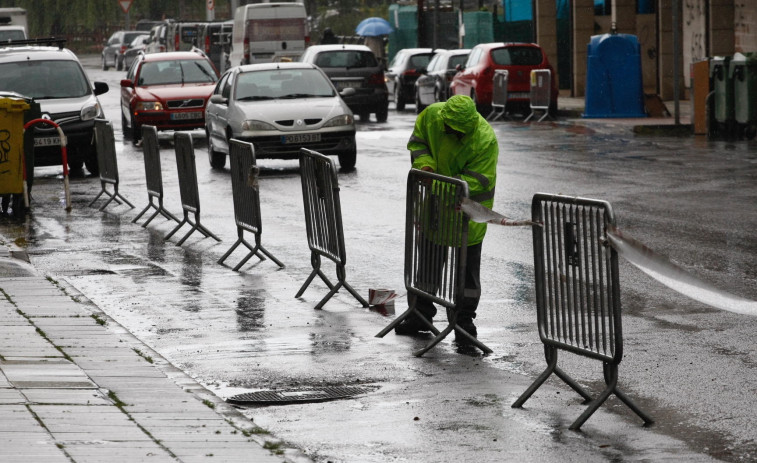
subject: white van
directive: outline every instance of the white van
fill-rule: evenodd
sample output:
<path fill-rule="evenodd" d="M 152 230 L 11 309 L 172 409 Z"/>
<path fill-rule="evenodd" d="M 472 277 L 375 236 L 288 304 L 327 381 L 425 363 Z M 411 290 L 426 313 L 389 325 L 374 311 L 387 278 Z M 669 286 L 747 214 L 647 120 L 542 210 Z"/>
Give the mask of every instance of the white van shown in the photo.
<path fill-rule="evenodd" d="M 27 13 L 25 9 L 21 8 L 0 8 L 0 41 L 5 42 L 9 40 L 23 40 L 28 38 L 27 21 Z"/>
<path fill-rule="evenodd" d="M 265 62 L 278 61 L 288 58 L 294 60 L 301 55 L 309 44 L 309 34 L 305 6 L 301 3 L 257 3 L 241 6 L 235 11 L 232 38 L 232 48 L 230 58 L 231 66 Z"/>

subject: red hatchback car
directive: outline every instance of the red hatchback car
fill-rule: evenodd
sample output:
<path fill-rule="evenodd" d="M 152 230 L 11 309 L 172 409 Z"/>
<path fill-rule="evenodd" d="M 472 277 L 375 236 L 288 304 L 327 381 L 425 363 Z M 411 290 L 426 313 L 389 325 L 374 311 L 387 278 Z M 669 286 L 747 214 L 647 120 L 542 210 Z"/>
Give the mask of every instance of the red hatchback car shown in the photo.
<path fill-rule="evenodd" d="M 450 85 L 451 93 L 471 96 L 476 102 L 478 111 L 486 117 L 490 114 L 492 99 L 494 70 L 503 69 L 508 70 L 508 92 L 507 107 L 508 112 L 529 114 L 530 88 L 530 74 L 532 70 L 548 69 L 551 73 L 551 92 L 550 113 L 555 114 L 557 106 L 558 90 L 556 76 L 554 71 L 541 47 L 531 43 L 500 43 L 477 44 L 471 51 L 465 66 L 457 73 Z"/>
<path fill-rule="evenodd" d="M 141 137 L 141 125 L 154 125 L 159 130 L 187 130 L 205 128 L 205 107 L 219 77 L 217 71 L 206 55 L 198 51 L 147 54 L 138 57 L 127 72 L 127 78 L 121 81 L 121 100 L 122 128 L 125 136 L 131 136 L 135 144 Z"/>

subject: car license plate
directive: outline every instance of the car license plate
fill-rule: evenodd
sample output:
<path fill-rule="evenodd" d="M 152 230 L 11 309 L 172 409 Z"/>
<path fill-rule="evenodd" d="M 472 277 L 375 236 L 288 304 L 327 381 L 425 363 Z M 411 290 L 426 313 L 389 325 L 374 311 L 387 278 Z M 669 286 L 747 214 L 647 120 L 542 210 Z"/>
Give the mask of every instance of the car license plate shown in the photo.
<path fill-rule="evenodd" d="M 202 111 L 193 111 L 191 112 L 185 112 L 171 113 L 170 117 L 172 121 L 173 120 L 187 120 L 202 119 L 203 115 Z"/>
<path fill-rule="evenodd" d="M 526 92 L 512 92 L 508 94 L 508 99 L 527 99 L 530 97 L 530 93 Z"/>
<path fill-rule="evenodd" d="M 305 133 L 303 134 L 297 134 L 285 135 L 281 137 L 283 144 L 297 144 L 317 142 L 321 141 L 321 133 Z"/>
<path fill-rule="evenodd" d="M 34 139 L 34 147 L 59 146 L 60 144 L 60 136 L 52 136 L 50 137 L 39 137 Z"/>
<path fill-rule="evenodd" d="M 347 88 L 358 88 L 362 85 L 360 81 L 337 81 L 336 84 L 337 89 L 340 90 Z"/>

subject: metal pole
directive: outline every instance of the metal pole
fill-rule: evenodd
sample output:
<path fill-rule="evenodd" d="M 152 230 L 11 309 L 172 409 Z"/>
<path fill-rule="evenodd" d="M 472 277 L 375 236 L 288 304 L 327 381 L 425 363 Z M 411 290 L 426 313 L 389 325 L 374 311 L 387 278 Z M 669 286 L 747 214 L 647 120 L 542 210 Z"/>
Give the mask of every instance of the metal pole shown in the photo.
<path fill-rule="evenodd" d="M 679 0 L 673 0 L 672 4 L 673 42 L 673 51 L 672 55 L 674 59 L 674 84 L 673 88 L 674 98 L 674 104 L 675 124 L 680 125 L 680 109 L 679 92 L 680 70 L 680 53 L 681 49 L 680 44 L 680 34 L 679 27 L 680 23 L 679 14 Z"/>
<path fill-rule="evenodd" d="M 418 26 L 417 31 L 417 47 L 423 47 L 426 45 L 425 40 L 425 31 L 424 8 L 424 0 L 417 0 L 417 22 Z"/>
<path fill-rule="evenodd" d="M 434 26 L 433 27 L 433 45 L 432 43 L 433 49 L 438 48 L 438 39 L 439 17 L 438 13 L 440 6 L 440 0 L 436 0 L 435 3 L 433 17 Z"/>

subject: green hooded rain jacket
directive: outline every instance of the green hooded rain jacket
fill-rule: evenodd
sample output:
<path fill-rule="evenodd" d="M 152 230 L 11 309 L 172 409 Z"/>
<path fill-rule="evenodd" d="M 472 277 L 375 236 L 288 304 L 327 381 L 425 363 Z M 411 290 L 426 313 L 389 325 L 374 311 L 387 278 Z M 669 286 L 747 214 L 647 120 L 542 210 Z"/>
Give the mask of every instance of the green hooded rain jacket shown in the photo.
<path fill-rule="evenodd" d="M 427 107 L 417 118 L 413 132 L 407 146 L 410 151 L 413 168 L 420 169 L 430 167 L 435 173 L 464 180 L 468 183 L 470 199 L 479 203 L 490 209 L 493 207 L 498 157 L 498 144 L 492 127 L 476 110 L 475 103 L 467 96 L 455 95 L 446 102 L 435 103 Z M 485 223 L 469 222 L 468 245 L 476 245 L 483 241 L 487 227 Z M 455 133 L 445 134 L 445 124 L 455 130 L 464 134 L 461 138 Z"/>

